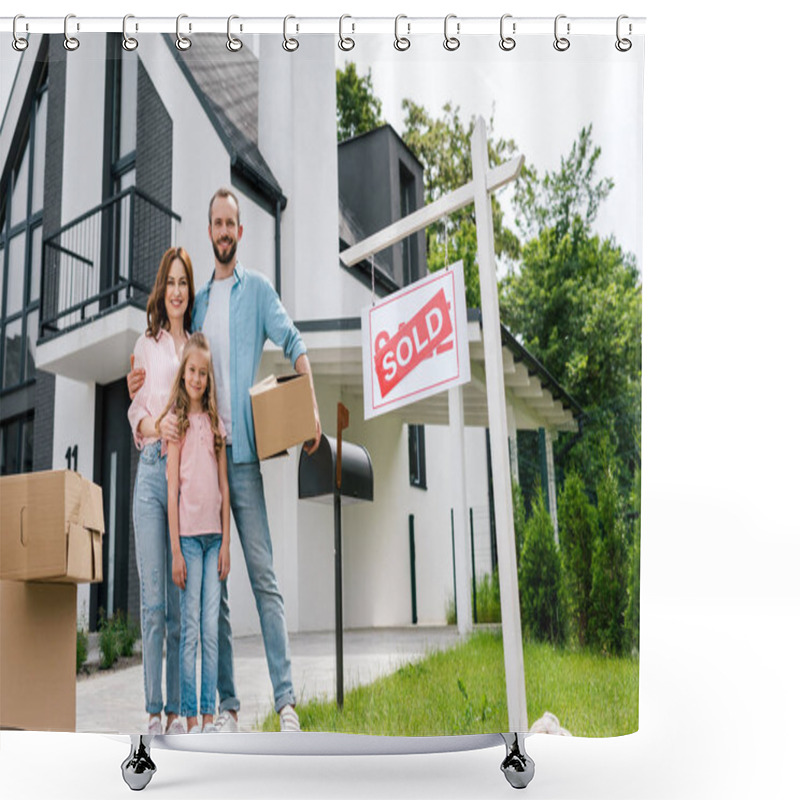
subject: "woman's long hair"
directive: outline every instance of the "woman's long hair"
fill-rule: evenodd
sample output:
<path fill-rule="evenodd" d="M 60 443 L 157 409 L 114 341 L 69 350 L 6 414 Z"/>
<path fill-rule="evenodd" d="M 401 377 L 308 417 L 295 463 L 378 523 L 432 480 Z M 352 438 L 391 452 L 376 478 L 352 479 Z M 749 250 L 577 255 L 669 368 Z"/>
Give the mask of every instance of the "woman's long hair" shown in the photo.
<path fill-rule="evenodd" d="M 206 389 L 202 399 L 203 411 L 209 415 L 216 453 L 224 446 L 224 440 L 220 432 L 215 383 L 211 353 L 207 340 L 203 333 L 195 332 L 189 339 L 184 348 L 183 355 L 165 409 L 157 419 L 156 426 L 158 426 L 166 415 L 171 412 L 177 416 L 180 439 L 183 438 L 189 426 L 188 416 L 190 404 L 190 399 L 185 385 L 184 376 L 188 357 L 194 352 L 200 352 L 206 357 L 208 366 L 208 377 Z"/>
<path fill-rule="evenodd" d="M 156 339 L 162 329 L 169 331 L 170 327 L 169 318 L 166 311 L 165 298 L 170 266 L 175 259 L 180 260 L 186 272 L 188 284 L 188 301 L 183 323 L 184 330 L 188 332 L 191 327 L 191 317 L 195 295 L 192 262 L 186 250 L 181 247 L 171 247 L 163 254 L 152 290 L 149 296 L 146 309 L 147 321 L 146 334 Z"/>

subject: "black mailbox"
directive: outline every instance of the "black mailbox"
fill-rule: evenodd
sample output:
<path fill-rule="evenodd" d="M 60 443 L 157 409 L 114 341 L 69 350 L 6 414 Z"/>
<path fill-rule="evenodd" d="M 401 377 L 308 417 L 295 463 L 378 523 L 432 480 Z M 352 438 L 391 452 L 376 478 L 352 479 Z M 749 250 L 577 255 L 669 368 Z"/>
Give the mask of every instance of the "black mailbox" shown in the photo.
<path fill-rule="evenodd" d="M 336 465 L 337 445 L 336 438 L 322 434 L 318 448 L 310 457 L 305 451 L 301 451 L 299 467 L 299 499 L 329 499 L 332 503 L 336 485 Z M 371 460 L 367 450 L 362 446 L 343 441 L 341 459 L 341 485 L 340 492 L 343 504 L 354 500 L 373 501 L 373 474 Z"/>
<path fill-rule="evenodd" d="M 323 434 L 317 449 L 311 456 L 302 450 L 298 470 L 298 493 L 300 499 L 325 500 L 332 499 L 334 514 L 335 621 L 336 625 L 335 641 L 336 657 L 336 695 L 339 708 L 343 708 L 343 632 L 341 507 L 343 502 L 373 501 L 373 471 L 370 457 L 366 449 L 362 446 L 342 441 L 341 436 L 349 421 L 349 412 L 340 402 L 337 412 L 337 437 L 333 438 Z M 341 448 L 341 458 L 337 460 L 337 441 Z"/>

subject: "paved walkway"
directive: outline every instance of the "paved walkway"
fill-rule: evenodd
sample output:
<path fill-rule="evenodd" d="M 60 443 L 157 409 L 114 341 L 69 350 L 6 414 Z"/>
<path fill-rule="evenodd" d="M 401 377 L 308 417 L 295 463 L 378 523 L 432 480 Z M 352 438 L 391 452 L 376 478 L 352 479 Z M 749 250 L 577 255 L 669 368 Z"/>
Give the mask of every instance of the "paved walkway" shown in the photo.
<path fill-rule="evenodd" d="M 445 649 L 460 641 L 455 626 L 415 627 L 344 631 L 344 679 L 345 691 L 355 686 L 369 683 L 396 670 L 404 664 L 419 660 L 435 650 Z M 77 712 L 76 731 L 81 732 L 130 733 L 146 732 L 147 715 L 144 709 L 143 668 L 140 664 L 110 672 L 99 671 L 77 682 Z M 293 682 L 299 703 L 314 698 L 335 698 L 336 667 L 335 662 L 335 638 L 333 632 L 290 634 Z M 241 703 L 240 731 L 253 730 L 273 711 L 272 693 L 261 636 L 234 639 L 234 667 L 236 683 Z"/>

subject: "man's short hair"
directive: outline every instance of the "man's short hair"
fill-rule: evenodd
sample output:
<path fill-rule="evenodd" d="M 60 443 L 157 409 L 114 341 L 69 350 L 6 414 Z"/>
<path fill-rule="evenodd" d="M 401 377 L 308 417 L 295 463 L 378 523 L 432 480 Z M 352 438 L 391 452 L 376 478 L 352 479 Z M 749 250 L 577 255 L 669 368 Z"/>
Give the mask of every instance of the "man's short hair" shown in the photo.
<path fill-rule="evenodd" d="M 232 190 L 225 187 L 222 187 L 217 190 L 211 198 L 208 209 L 209 225 L 211 225 L 212 221 L 211 216 L 213 203 L 218 198 L 231 198 L 236 206 L 237 214 L 237 224 L 240 224 L 240 219 L 239 202 L 237 197 Z"/>

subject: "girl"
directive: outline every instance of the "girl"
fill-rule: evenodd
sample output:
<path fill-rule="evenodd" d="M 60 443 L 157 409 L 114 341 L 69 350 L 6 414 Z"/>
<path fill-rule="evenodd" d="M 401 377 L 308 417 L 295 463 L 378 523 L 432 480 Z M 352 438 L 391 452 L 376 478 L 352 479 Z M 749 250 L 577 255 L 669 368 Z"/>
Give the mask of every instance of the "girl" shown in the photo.
<path fill-rule="evenodd" d="M 162 452 L 161 433 L 155 423 L 167 403 L 190 327 L 194 296 L 192 263 L 184 248 L 171 246 L 163 255 L 147 305 L 147 331 L 137 340 L 131 366 L 144 375 L 144 382 L 129 407 L 128 416 L 136 446 L 140 451 L 133 501 L 133 521 L 140 590 L 144 685 L 149 735 L 163 734 L 161 711 L 166 711 L 166 733 L 186 733 L 178 714 L 180 710 L 180 592 L 169 578 L 172 571 L 168 531 L 167 504 L 166 451 Z M 162 693 L 162 657 L 166 635 L 166 705 Z"/>
<path fill-rule="evenodd" d="M 177 419 L 179 442 L 168 442 L 167 459 L 168 508 L 173 583 L 181 589 L 180 679 L 181 683 L 181 714 L 186 717 L 189 734 L 202 732 L 197 716 L 197 695 L 195 663 L 198 639 L 202 638 L 202 658 L 200 700 L 203 732 L 214 732 L 213 715 L 215 710 L 218 673 L 218 630 L 221 584 L 228 576 L 230 565 L 230 507 L 225 446 L 225 429 L 217 411 L 214 377 L 209 346 L 203 333 L 194 333 L 186 345 L 168 404 L 159 418 L 159 422 L 171 411 Z"/>

